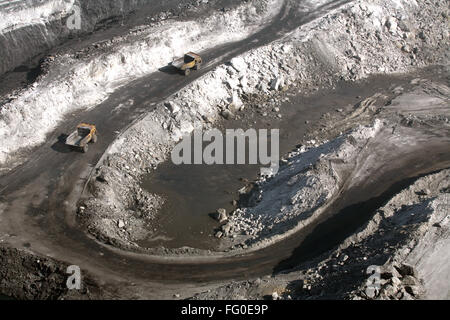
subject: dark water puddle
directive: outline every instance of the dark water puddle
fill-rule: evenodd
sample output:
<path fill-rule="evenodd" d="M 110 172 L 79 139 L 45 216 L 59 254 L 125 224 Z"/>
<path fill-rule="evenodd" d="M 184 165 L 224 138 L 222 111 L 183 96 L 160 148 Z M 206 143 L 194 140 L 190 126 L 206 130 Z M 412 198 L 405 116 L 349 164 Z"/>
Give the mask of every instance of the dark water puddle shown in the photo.
<path fill-rule="evenodd" d="M 224 208 L 228 211 L 233 210 L 232 201 L 238 199 L 238 190 L 244 186 L 246 180 L 252 181 L 256 179 L 260 170 L 260 165 L 175 165 L 169 160 L 159 166 L 157 170 L 145 177 L 142 183 L 143 188 L 150 192 L 164 196 L 167 200 L 160 214 L 156 219 L 156 232 L 149 233 L 149 238 L 141 242 L 140 246 L 175 248 L 186 246 L 203 249 L 216 249 L 219 240 L 213 237 L 214 230 L 220 225 L 208 215 L 220 208 Z M 224 121 L 220 125 L 220 130 L 240 128 L 247 129 L 280 128 L 280 155 L 285 154 L 293 149 L 311 128 L 325 113 L 336 114 L 336 109 L 354 105 L 365 98 L 381 92 L 387 93 L 397 86 L 407 87 L 412 77 L 376 76 L 357 83 L 340 83 L 335 90 L 323 90 L 312 96 L 305 97 L 300 94 L 290 96 L 290 101 L 283 103 L 280 107 L 280 111 L 275 113 L 269 109 L 265 117 L 255 110 L 248 110 L 238 114 L 241 118 L 237 120 Z M 276 118 L 278 113 L 282 115 L 282 119 Z"/>

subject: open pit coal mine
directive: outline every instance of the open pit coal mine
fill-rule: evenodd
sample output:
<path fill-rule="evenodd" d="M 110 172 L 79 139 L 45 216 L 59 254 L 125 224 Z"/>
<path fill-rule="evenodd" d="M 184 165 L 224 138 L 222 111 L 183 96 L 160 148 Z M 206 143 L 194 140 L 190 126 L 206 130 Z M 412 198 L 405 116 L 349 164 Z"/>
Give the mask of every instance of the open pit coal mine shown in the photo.
<path fill-rule="evenodd" d="M 253 300 L 253 307 L 238 311 L 263 315 L 278 303 L 265 300 L 290 300 L 294 307 L 306 300 L 448 300 L 450 296 L 450 78 L 449 6 L 447 1 L 373 0 L 178 0 L 0 0 L 0 300 L 183 300 L 174 315 L 218 316 L 218 310 L 199 308 L 207 300 Z"/>

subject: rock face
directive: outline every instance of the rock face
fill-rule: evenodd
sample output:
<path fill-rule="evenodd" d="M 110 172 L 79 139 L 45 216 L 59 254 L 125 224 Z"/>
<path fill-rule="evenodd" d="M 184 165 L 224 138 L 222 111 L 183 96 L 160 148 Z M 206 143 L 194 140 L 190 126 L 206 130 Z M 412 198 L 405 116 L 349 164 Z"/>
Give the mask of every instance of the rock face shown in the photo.
<path fill-rule="evenodd" d="M 80 0 L 76 1 L 50 0 L 36 1 L 18 0 L 10 4 L 6 2 L 0 4 L 0 57 L 0 75 L 12 70 L 36 56 L 41 54 L 67 40 L 75 36 L 82 36 L 99 29 L 110 23 L 114 22 L 120 18 L 124 19 L 128 14 L 137 10 L 146 11 L 149 19 L 153 22 L 165 20 L 176 15 L 182 15 L 186 8 L 192 8 L 199 5 L 198 1 L 192 0 L 174 4 L 174 1 L 169 1 L 165 4 L 158 4 L 157 9 L 146 0 Z M 69 27 L 71 21 L 73 26 Z M 136 15 L 132 18 L 136 19 Z"/>
<path fill-rule="evenodd" d="M 93 31 L 99 21 L 125 14 L 146 5 L 146 1 L 140 0 L 130 2 L 122 0 L 104 1 L 81 0 L 77 2 L 73 1 L 48 0 L 35 2 L 20 0 L 11 5 L 5 4 L 0 4 L 0 54 L 2 58 L 0 62 L 0 74 L 10 71 L 29 59 L 53 47 L 69 37 Z M 67 22 L 75 13 L 79 14 L 79 28 L 67 28 Z"/>

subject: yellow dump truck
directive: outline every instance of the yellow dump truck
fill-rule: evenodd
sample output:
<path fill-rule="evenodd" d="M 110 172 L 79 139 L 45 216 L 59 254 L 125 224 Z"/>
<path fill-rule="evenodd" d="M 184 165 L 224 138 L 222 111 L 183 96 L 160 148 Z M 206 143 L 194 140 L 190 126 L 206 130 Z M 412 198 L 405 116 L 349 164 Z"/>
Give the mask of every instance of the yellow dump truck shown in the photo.
<path fill-rule="evenodd" d="M 97 130 L 95 125 L 84 123 L 80 123 L 77 127 L 77 129 L 66 138 L 65 144 L 71 147 L 78 148 L 85 154 L 88 150 L 88 144 L 91 142 L 96 143 L 98 138 L 97 135 Z"/>
<path fill-rule="evenodd" d="M 196 70 L 200 69 L 200 68 L 202 64 L 202 59 L 199 55 L 192 52 L 190 52 L 183 55 L 185 56 L 175 60 L 170 64 L 177 69 L 183 74 L 186 76 L 190 75 L 191 69 Z"/>

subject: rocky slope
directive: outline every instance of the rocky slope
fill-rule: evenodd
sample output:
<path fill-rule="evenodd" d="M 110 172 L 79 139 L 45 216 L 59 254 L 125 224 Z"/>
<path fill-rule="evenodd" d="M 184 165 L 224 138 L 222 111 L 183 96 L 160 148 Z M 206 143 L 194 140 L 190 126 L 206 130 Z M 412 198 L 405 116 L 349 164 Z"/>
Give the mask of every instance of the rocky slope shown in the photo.
<path fill-rule="evenodd" d="M 226 12 L 216 12 L 216 14 L 199 20 L 173 21 L 168 20 L 134 30 L 125 36 L 119 36 L 101 45 L 94 44 L 94 53 L 89 47 L 76 53 L 67 53 L 56 58 L 48 69 L 30 88 L 6 98 L 6 102 L 0 108 L 0 136 L 6 137 L 0 149 L 0 163 L 10 168 L 18 164 L 17 154 L 26 154 L 29 149 L 43 142 L 46 136 L 62 119 L 69 112 L 94 107 L 106 99 L 115 89 L 135 79 L 156 71 L 170 62 L 172 58 L 182 55 L 186 46 L 195 51 L 201 51 L 223 43 L 242 39 L 259 28 L 261 23 L 276 13 L 281 4 L 276 1 L 268 7 L 265 0 L 254 4 L 245 4 Z"/>
<path fill-rule="evenodd" d="M 449 169 L 419 179 L 394 197 L 377 211 L 373 218 L 355 234 L 349 237 L 339 246 L 320 256 L 283 273 L 254 280 L 231 283 L 211 291 L 197 294 L 192 299 L 356 299 L 389 299 L 400 300 L 423 299 L 448 299 L 450 291 L 447 280 L 449 276 L 448 262 L 449 231 Z"/>
<path fill-rule="evenodd" d="M 198 20 L 178 21 L 168 20 L 134 30 L 127 35 L 114 38 L 101 45 L 95 44 L 98 50 L 83 49 L 76 53 L 66 53 L 56 58 L 48 69 L 30 88 L 6 98 L 6 102 L 0 108 L 0 136 L 5 137 L 0 149 L 0 162 L 5 167 L 10 168 L 18 164 L 17 159 L 18 154 L 27 154 L 31 148 L 43 142 L 47 134 L 70 112 L 94 107 L 103 101 L 117 88 L 133 80 L 156 71 L 170 62 L 172 58 L 182 55 L 187 46 L 194 51 L 201 51 L 224 43 L 243 39 L 257 29 L 280 9 L 281 2 L 273 0 L 269 7 L 266 1 L 244 4 L 226 12 L 217 12 L 213 15 Z"/>
<path fill-rule="evenodd" d="M 50 0 L 40 1 L 20 0 L 10 3 L 6 2 L 0 3 L 0 54 L 3 58 L 0 62 L 0 75 L 22 65 L 27 65 L 29 61 L 71 38 L 88 34 L 116 21 L 124 20 L 127 15 L 138 10 L 147 10 L 150 14 L 157 13 L 166 19 L 178 15 L 183 11 L 199 5 L 201 1 L 178 1 L 174 5 L 174 1 L 166 1 L 166 5 L 162 1 L 142 0 L 126 1 L 122 0 L 106 1 L 96 1 L 88 0 L 74 1 Z M 153 21 L 159 17 L 152 17 Z M 172 7 L 172 11 L 167 9 Z"/>
<path fill-rule="evenodd" d="M 108 154 L 104 158 L 90 184 L 94 197 L 83 202 L 81 221 L 94 234 L 101 239 L 130 247 L 144 235 L 137 231 L 156 214 L 161 202 L 157 197 L 148 194 L 140 188 L 139 181 L 143 174 L 152 170 L 167 157 L 172 146 L 195 128 L 208 127 L 220 116 L 232 115 L 251 103 L 243 104 L 253 95 L 276 96 L 278 90 L 289 87 L 306 94 L 320 87 L 332 87 L 338 79 L 357 80 L 374 73 L 389 73 L 408 70 L 431 63 L 446 63 L 448 51 L 446 30 L 431 21 L 446 21 L 445 2 L 423 3 L 377 1 L 368 5 L 364 0 L 347 5 L 301 27 L 280 40 L 232 59 L 230 63 L 219 67 L 179 92 L 125 132 L 112 146 Z M 350 134 L 308 152 L 302 149 L 299 164 L 279 173 L 274 182 L 287 180 L 283 190 L 270 191 L 270 182 L 267 188 L 268 199 L 255 208 L 237 211 L 230 224 L 221 233 L 231 236 L 244 232 L 245 238 L 238 237 L 236 241 L 251 238 L 250 242 L 261 240 L 260 233 L 265 229 L 266 235 L 282 234 L 288 230 L 269 231 L 262 226 L 282 225 L 284 220 L 292 228 L 292 219 L 305 219 L 306 223 L 314 208 L 320 208 L 332 198 L 343 179 L 335 169 L 327 164 L 328 159 L 337 158 L 344 163 L 351 163 L 361 156 L 358 150 L 377 135 L 381 141 L 393 125 L 389 122 L 375 122 L 375 127 L 361 128 Z M 353 117 L 361 120 L 367 112 L 374 108 L 370 100 L 361 104 L 354 112 Z M 290 192 L 289 204 L 272 204 L 272 198 L 277 198 L 277 193 Z M 283 176 L 291 169 L 300 174 L 291 181 Z M 311 171 L 304 169 L 319 160 L 317 167 Z M 260 216 L 257 209 L 275 214 Z M 129 219 L 131 232 L 124 225 Z M 329 158 L 320 155 L 329 153 Z M 297 212 L 292 217 L 288 212 Z M 405 49 L 413 48 L 414 52 Z M 440 102 L 445 104 L 445 98 Z"/>

